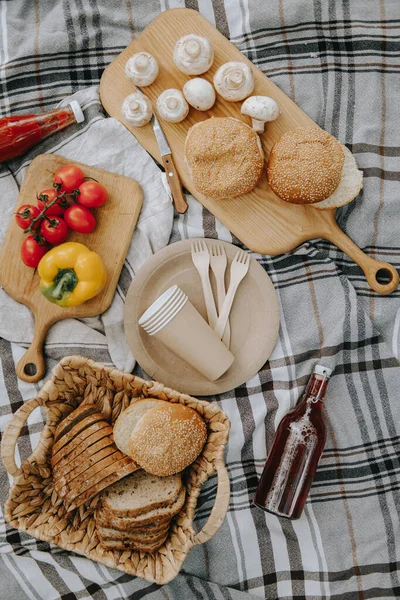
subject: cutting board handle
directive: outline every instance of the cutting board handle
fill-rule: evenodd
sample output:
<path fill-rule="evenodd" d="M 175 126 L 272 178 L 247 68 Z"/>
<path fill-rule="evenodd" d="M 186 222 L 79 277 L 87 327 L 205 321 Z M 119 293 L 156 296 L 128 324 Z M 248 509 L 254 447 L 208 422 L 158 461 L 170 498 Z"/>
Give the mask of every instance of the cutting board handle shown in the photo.
<path fill-rule="evenodd" d="M 364 272 L 369 286 L 375 291 L 384 295 L 389 294 L 395 290 L 399 283 L 399 275 L 395 267 L 388 263 L 374 259 L 366 254 L 345 234 L 335 222 L 332 222 L 329 227 L 320 235 L 337 246 L 359 265 Z"/>
<path fill-rule="evenodd" d="M 43 344 L 48 330 L 51 324 L 41 319 L 35 318 L 35 323 L 34 336 L 31 345 L 19 361 L 16 367 L 16 375 L 22 380 L 29 383 L 34 383 L 40 381 L 43 377 L 46 370 L 43 352 Z"/>

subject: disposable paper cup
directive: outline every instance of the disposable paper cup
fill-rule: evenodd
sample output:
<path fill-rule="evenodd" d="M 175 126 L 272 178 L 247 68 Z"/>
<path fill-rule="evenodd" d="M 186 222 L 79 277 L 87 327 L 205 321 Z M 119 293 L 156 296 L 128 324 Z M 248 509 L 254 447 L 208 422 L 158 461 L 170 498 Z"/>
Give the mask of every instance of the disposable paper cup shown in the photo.
<path fill-rule="evenodd" d="M 178 299 L 182 297 L 182 291 L 176 284 L 170 288 L 156 300 L 142 316 L 140 320 L 142 326 L 150 325 L 156 320 L 160 318 L 160 314 L 162 316 L 167 308 Z"/>
<path fill-rule="evenodd" d="M 147 309 L 138 322 L 143 329 L 166 346 L 182 359 L 211 381 L 214 381 L 226 372 L 233 362 L 234 356 L 226 347 L 193 306 L 188 298 L 181 289 L 174 285 L 163 294 Z M 155 320 L 151 320 L 154 316 L 158 316 Z M 178 294 L 175 288 L 179 290 Z"/>

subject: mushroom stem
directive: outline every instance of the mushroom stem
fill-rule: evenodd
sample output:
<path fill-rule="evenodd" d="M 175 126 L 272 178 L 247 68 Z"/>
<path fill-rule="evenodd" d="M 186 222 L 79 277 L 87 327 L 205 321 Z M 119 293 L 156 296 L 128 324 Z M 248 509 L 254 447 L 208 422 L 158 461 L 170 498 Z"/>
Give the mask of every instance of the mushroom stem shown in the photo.
<path fill-rule="evenodd" d="M 185 46 L 185 50 L 188 55 L 193 58 L 197 58 L 200 55 L 201 49 L 199 42 L 196 40 L 191 40 L 187 42 Z"/>
<path fill-rule="evenodd" d="M 259 133 L 263 133 L 264 131 L 265 126 L 265 122 L 257 119 L 252 118 L 252 127 L 255 132 Z"/>

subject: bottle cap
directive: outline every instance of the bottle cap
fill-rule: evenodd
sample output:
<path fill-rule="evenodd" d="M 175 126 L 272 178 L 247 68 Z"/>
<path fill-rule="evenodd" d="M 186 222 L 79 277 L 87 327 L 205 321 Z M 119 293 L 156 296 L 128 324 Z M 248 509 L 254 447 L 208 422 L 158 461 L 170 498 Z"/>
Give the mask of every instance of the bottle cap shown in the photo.
<path fill-rule="evenodd" d="M 75 117 L 77 123 L 82 123 L 85 119 L 84 113 L 83 112 L 78 102 L 76 101 L 71 101 L 70 104 L 71 107 Z"/>
<path fill-rule="evenodd" d="M 314 369 L 314 373 L 328 377 L 330 377 L 332 370 L 327 367 L 320 365 L 316 365 Z"/>

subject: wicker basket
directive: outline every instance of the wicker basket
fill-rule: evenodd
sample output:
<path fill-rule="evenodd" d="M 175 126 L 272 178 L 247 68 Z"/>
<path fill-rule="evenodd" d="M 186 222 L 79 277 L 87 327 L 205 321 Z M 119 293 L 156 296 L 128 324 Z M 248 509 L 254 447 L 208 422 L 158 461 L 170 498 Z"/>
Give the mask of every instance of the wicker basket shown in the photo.
<path fill-rule="evenodd" d="M 80 356 L 70 356 L 63 359 L 53 370 L 52 378 L 46 382 L 37 397 L 24 404 L 14 415 L 5 432 L 2 443 L 1 454 L 5 468 L 15 478 L 5 508 L 5 518 L 12 526 L 37 538 L 57 545 L 66 550 L 70 550 L 114 568 L 159 584 L 167 583 L 177 575 L 188 553 L 193 546 L 206 542 L 216 533 L 226 514 L 229 502 L 229 479 L 224 463 L 224 451 L 229 432 L 230 422 L 225 414 L 216 404 L 198 400 L 190 396 L 176 392 L 154 381 L 148 381 L 92 361 Z M 186 471 L 185 481 L 187 492 L 185 505 L 172 523 L 168 540 L 153 554 L 128 550 L 106 550 L 101 546 L 97 535 L 93 513 L 99 500 L 99 496 L 68 514 L 54 489 L 50 461 L 54 431 L 60 421 L 83 401 L 95 403 L 109 421 L 114 423 L 119 414 L 136 398 L 141 396 L 157 398 L 174 403 L 179 402 L 196 410 L 204 417 L 208 430 L 208 438 L 202 453 Z M 30 457 L 17 468 L 14 458 L 16 442 L 28 417 L 38 406 L 43 407 L 46 417 L 46 423 L 40 437 L 40 442 Z M 200 532 L 196 533 L 193 528 L 193 519 L 201 486 L 215 470 L 218 476 L 218 485 L 215 503 L 208 521 Z"/>

